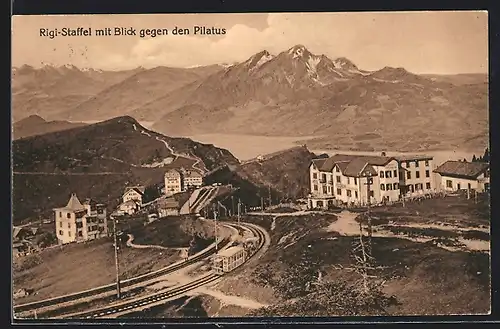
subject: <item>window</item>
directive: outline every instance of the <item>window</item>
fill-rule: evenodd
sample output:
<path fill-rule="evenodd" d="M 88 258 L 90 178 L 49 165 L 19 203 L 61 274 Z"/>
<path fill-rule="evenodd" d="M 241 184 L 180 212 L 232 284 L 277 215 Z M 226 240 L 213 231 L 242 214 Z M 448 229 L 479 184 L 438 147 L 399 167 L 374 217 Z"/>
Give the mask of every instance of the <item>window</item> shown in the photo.
<path fill-rule="evenodd" d="M 398 183 L 394 183 L 393 186 L 393 190 L 398 190 L 399 188 L 399 184 Z"/>
<path fill-rule="evenodd" d="M 71 237 L 71 231 L 68 231 L 68 236 Z"/>
<path fill-rule="evenodd" d="M 83 232 L 81 231 L 79 231 L 78 234 L 79 237 L 82 237 L 83 236 Z"/>
<path fill-rule="evenodd" d="M 369 184 L 373 184 L 373 178 L 369 178 L 367 179 L 368 183 Z"/>
<path fill-rule="evenodd" d="M 374 197 L 374 192 L 372 189 L 369 194 L 371 196 L 369 197 Z"/>
<path fill-rule="evenodd" d="M 383 192 L 385 189 L 385 185 L 384 184 L 380 184 L 380 188 Z"/>
<path fill-rule="evenodd" d="M 59 235 L 63 235 L 63 230 L 59 230 Z"/>
<path fill-rule="evenodd" d="M 354 185 L 357 185 L 357 179 L 355 176 L 354 181 Z"/>
<path fill-rule="evenodd" d="M 337 189 L 337 195 L 342 195 L 342 190 L 341 189 Z"/>
<path fill-rule="evenodd" d="M 380 171 L 380 175 L 379 173 L 380 178 L 384 178 L 384 172 L 382 171 Z"/>
<path fill-rule="evenodd" d="M 355 196 L 356 200 L 358 197 L 358 193 L 359 192 L 355 191 Z"/>
<path fill-rule="evenodd" d="M 415 161 L 415 167 L 419 167 L 419 161 L 417 161 L 419 160 Z"/>
<path fill-rule="evenodd" d="M 61 220 L 59 223 L 59 227 L 62 228 L 63 227 L 63 223 Z"/>
<path fill-rule="evenodd" d="M 420 172 L 418 171 L 416 171 L 416 177 L 417 179 L 420 178 Z"/>
<path fill-rule="evenodd" d="M 393 171 L 394 178 L 397 178 L 398 176 L 398 171 L 396 170 Z"/>
<path fill-rule="evenodd" d="M 407 179 L 411 179 L 411 173 L 409 170 L 407 173 Z"/>
<path fill-rule="evenodd" d="M 340 172 L 339 167 L 336 167 L 336 172 Z"/>
<path fill-rule="evenodd" d="M 336 176 L 336 181 L 337 183 L 341 183 L 341 177 L 340 176 Z"/>
<path fill-rule="evenodd" d="M 451 180 L 447 180 L 446 183 L 446 187 L 451 188 L 452 188 L 452 181 Z"/>
<path fill-rule="evenodd" d="M 351 197 L 352 195 L 351 190 L 347 190 L 347 197 Z"/>
<path fill-rule="evenodd" d="M 391 185 L 390 183 L 386 185 L 386 190 L 389 190 L 387 191 L 392 190 L 392 183 Z"/>
<path fill-rule="evenodd" d="M 429 166 L 429 162 L 427 159 L 425 162 L 425 166 L 428 167 Z"/>
<path fill-rule="evenodd" d="M 326 182 L 326 174 L 323 173 L 322 176 L 322 181 L 325 182 Z"/>
<path fill-rule="evenodd" d="M 314 191 L 318 191 L 318 185 L 314 185 Z"/>
<path fill-rule="evenodd" d="M 69 213 L 67 213 L 67 218 L 70 219 L 71 218 L 71 214 Z"/>
<path fill-rule="evenodd" d="M 406 167 L 409 168 L 410 168 L 410 163 L 408 160 L 406 163 Z"/>
<path fill-rule="evenodd" d="M 391 178 L 392 176 L 392 175 L 391 171 L 387 171 L 385 172 L 386 178 Z"/>
<path fill-rule="evenodd" d="M 323 186 L 323 194 L 326 194 L 327 192 L 327 187 L 325 186 Z"/>
<path fill-rule="evenodd" d="M 59 212 L 59 217 L 62 217 L 62 212 Z"/>
<path fill-rule="evenodd" d="M 76 225 L 77 228 L 82 228 L 83 227 L 83 223 L 82 222 L 78 222 Z"/>
<path fill-rule="evenodd" d="M 313 178 L 316 179 L 317 179 L 317 173 L 313 173 Z"/>
<path fill-rule="evenodd" d="M 470 191 L 471 187 L 471 184 L 469 182 L 468 184 L 468 188 Z"/>
<path fill-rule="evenodd" d="M 347 182 L 348 186 L 350 183 L 350 179 L 351 178 L 347 177 Z"/>
<path fill-rule="evenodd" d="M 330 192 L 331 194 L 331 188 L 329 185 L 327 190 L 329 195 Z"/>
<path fill-rule="evenodd" d="M 426 188 L 427 190 L 431 189 L 431 183 L 429 182 L 426 183 Z"/>
<path fill-rule="evenodd" d="M 431 171 L 427 170 L 425 172 L 426 177 L 430 177 L 430 172 Z"/>

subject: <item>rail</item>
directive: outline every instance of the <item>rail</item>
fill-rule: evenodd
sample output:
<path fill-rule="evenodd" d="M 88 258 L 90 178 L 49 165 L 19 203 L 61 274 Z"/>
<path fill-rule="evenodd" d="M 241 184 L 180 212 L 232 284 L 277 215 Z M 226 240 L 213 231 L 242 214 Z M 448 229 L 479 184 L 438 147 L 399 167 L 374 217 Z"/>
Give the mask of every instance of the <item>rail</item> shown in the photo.
<path fill-rule="evenodd" d="M 18 313 L 38 309 L 49 306 L 52 306 L 79 299 L 112 291 L 116 289 L 116 282 L 103 286 L 79 292 L 66 295 L 20 305 L 14 306 L 14 312 Z M 123 288 L 159 277 L 160 276 L 168 274 L 184 267 L 192 264 L 207 256 L 211 255 L 215 253 L 215 244 L 193 256 L 186 261 L 181 261 L 168 266 L 167 267 L 132 278 L 121 281 L 121 287 Z M 218 243 L 221 245 L 227 245 L 231 240 L 227 238 Z"/>

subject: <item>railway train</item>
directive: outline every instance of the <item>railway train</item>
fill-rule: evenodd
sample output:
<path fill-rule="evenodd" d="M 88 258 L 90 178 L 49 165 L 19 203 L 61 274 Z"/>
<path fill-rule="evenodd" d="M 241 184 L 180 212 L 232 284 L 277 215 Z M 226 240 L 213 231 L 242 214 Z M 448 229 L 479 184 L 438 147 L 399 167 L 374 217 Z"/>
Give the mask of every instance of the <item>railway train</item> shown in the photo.
<path fill-rule="evenodd" d="M 258 242 L 259 241 L 257 237 L 251 237 L 253 238 L 248 238 L 240 242 L 234 242 L 233 245 L 226 249 L 221 251 L 215 255 L 213 266 L 214 273 L 220 275 L 229 272 L 233 270 L 244 263 L 248 258 L 251 255 L 256 251 Z"/>

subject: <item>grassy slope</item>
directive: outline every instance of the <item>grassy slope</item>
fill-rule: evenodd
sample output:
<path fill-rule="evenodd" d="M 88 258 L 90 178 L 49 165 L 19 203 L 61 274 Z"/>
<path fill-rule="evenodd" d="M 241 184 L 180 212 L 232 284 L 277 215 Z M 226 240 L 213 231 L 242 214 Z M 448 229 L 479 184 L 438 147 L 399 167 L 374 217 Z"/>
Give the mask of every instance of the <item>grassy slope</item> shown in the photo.
<path fill-rule="evenodd" d="M 28 296 L 18 301 L 20 303 L 34 301 L 79 291 L 103 285 L 113 283 L 115 279 L 114 258 L 114 251 L 111 239 L 102 239 L 82 244 L 75 244 L 67 245 L 61 248 L 57 247 L 45 250 L 39 253 L 16 259 L 13 266 L 13 277 L 14 289 L 22 288 L 33 289 L 38 294 Z M 123 247 L 119 255 L 122 278 L 127 278 L 161 268 L 174 262 L 177 258 L 177 251 L 165 252 L 165 250 L 133 249 Z"/>
<path fill-rule="evenodd" d="M 158 134 L 150 133 L 152 137 L 142 134 L 140 125 L 131 117 L 121 117 L 99 123 L 78 128 L 46 134 L 14 141 L 13 146 L 13 155 L 14 171 L 27 172 L 60 172 L 97 173 L 108 172 L 119 173 L 99 176 L 41 175 L 25 175 L 15 174 L 13 181 L 13 196 L 14 220 L 17 221 L 34 215 L 39 208 L 45 216 L 50 216 L 51 208 L 65 204 L 71 192 L 76 192 L 80 198 L 91 197 L 108 204 L 110 209 L 117 205 L 125 186 L 129 184 L 141 184 L 148 185 L 162 183 L 165 171 L 169 168 L 191 167 L 196 160 L 179 156 L 173 163 L 161 168 L 143 168 L 131 166 L 147 163 L 155 154 L 163 158 L 172 156 L 164 144 L 155 138 Z M 222 163 L 237 163 L 238 161 L 230 152 L 216 148 L 212 145 L 202 144 L 183 138 L 171 138 L 163 136 L 176 152 L 195 154 L 202 159 L 205 167 L 210 169 Z"/>
<path fill-rule="evenodd" d="M 386 293 L 395 295 L 400 304 L 387 309 L 393 315 L 415 314 L 452 314 L 485 313 L 489 311 L 490 295 L 489 257 L 486 253 L 472 252 L 452 252 L 437 247 L 430 243 L 419 243 L 397 238 L 373 238 L 374 255 L 379 265 L 386 267 L 378 273 L 379 277 L 387 280 L 385 288 Z M 348 270 L 337 268 L 341 264 L 345 269 L 354 263 L 350 254 L 355 237 L 339 236 L 334 232 L 329 233 L 323 230 L 333 219 L 321 215 L 294 218 L 290 217 L 276 218 L 275 229 L 271 231 L 272 223 L 272 216 L 260 217 L 254 216 L 243 219 L 264 226 L 271 234 L 271 246 L 258 265 L 252 266 L 230 276 L 218 288 L 228 293 L 240 293 L 264 302 L 273 303 L 282 299 L 276 289 L 282 276 L 289 271 L 292 265 L 305 261 L 302 255 L 304 250 L 311 249 L 315 264 L 308 269 L 313 272 L 321 268 L 325 280 L 351 280 L 357 276 Z M 433 222 L 443 219 L 439 214 L 452 209 L 458 204 L 444 202 L 441 208 L 424 204 L 414 206 L 428 211 L 420 213 L 420 217 L 410 217 L 409 222 Z M 484 207 L 480 205 L 469 205 L 466 209 L 457 207 L 463 216 L 457 220 L 465 225 L 484 223 L 484 219 L 480 218 Z M 279 307 L 275 315 L 294 315 Z M 295 239 L 302 236 L 294 244 L 290 244 Z M 438 214 L 430 218 L 431 213 Z M 404 221 L 402 214 L 399 220 Z"/>

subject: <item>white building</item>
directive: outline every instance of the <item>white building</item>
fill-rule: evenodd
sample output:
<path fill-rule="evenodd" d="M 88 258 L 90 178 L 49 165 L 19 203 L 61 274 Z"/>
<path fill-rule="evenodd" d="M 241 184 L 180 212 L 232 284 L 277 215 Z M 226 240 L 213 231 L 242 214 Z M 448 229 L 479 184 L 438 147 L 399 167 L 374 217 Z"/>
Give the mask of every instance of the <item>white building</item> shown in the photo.
<path fill-rule="evenodd" d="M 399 156 L 395 158 L 398 159 L 400 176 L 399 182 L 401 191 L 402 194 L 409 195 L 416 193 L 427 193 L 436 190 L 434 167 L 433 156 L 417 155 L 409 155 L 407 156 Z"/>
<path fill-rule="evenodd" d="M 191 187 L 193 187 L 197 188 L 202 186 L 203 184 L 203 177 L 199 172 L 192 170 L 190 171 L 185 171 L 183 175 L 183 186 L 184 190 L 186 190 Z"/>
<path fill-rule="evenodd" d="M 475 190 L 479 192 L 482 192 L 490 189 L 490 182 L 489 178 L 490 170 L 488 163 L 478 162 L 447 161 L 434 170 L 440 177 L 441 188 L 446 191 L 471 190 Z"/>
<path fill-rule="evenodd" d="M 164 176 L 165 187 L 165 194 L 167 195 L 171 195 L 182 192 L 183 190 L 183 185 L 182 174 L 179 170 L 173 169 L 171 169 L 166 172 Z"/>
<path fill-rule="evenodd" d="M 317 159 L 312 162 L 310 168 L 311 190 L 309 201 L 309 208 L 325 208 L 331 205 L 342 203 L 346 204 L 359 205 L 366 204 L 369 199 L 371 203 L 378 203 L 384 201 L 395 201 L 399 199 L 399 173 L 398 162 L 394 157 L 380 156 L 350 155 L 337 154 L 327 159 Z"/>
<path fill-rule="evenodd" d="M 124 193 L 122 197 L 122 202 L 125 203 L 132 200 L 135 201 L 141 206 L 143 201 L 143 197 L 145 189 L 143 186 L 136 186 L 134 187 L 126 187 Z"/>
<path fill-rule="evenodd" d="M 118 210 L 120 212 L 118 213 L 131 215 L 135 213 L 140 209 L 140 205 L 139 202 L 133 199 L 131 199 L 119 205 Z"/>
<path fill-rule="evenodd" d="M 56 235 L 60 244 L 90 240 L 96 239 L 107 235 L 107 219 L 106 208 L 104 204 L 97 204 L 94 200 L 88 199 L 82 204 L 77 197 L 76 194 L 72 194 L 69 201 L 65 207 L 54 209 L 55 215 Z"/>

